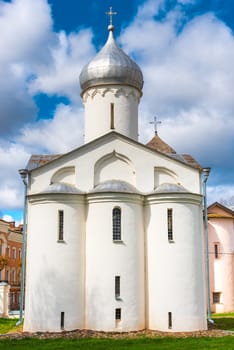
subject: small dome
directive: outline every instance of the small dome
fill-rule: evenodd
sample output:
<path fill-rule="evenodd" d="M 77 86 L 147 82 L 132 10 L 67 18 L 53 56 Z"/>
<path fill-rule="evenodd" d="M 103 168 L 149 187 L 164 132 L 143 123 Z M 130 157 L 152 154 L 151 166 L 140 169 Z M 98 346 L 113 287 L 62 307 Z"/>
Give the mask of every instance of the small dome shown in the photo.
<path fill-rule="evenodd" d="M 154 193 L 159 193 L 180 192 L 189 192 L 189 191 L 185 189 L 182 185 L 170 183 L 164 183 L 160 185 L 155 189 Z"/>
<path fill-rule="evenodd" d="M 118 46 L 115 41 L 113 34 L 114 26 L 108 26 L 109 36 L 107 42 L 98 54 L 85 66 L 81 72 L 80 77 L 80 83 L 82 91 L 86 90 L 87 88 L 99 85 L 120 84 L 124 84 L 129 85 L 141 90 L 143 86 L 143 76 L 141 70 L 137 64 L 127 55 Z"/>
<path fill-rule="evenodd" d="M 88 193 L 107 192 L 118 192 L 135 193 L 139 193 L 139 192 L 134 186 L 127 182 L 118 180 L 109 180 L 99 184 L 93 189 Z"/>
<path fill-rule="evenodd" d="M 79 190 L 73 185 L 61 182 L 62 183 L 53 183 L 49 185 L 46 189 L 41 192 L 41 193 L 45 194 L 54 193 L 58 193 L 75 194 L 79 194 L 83 193 Z"/>

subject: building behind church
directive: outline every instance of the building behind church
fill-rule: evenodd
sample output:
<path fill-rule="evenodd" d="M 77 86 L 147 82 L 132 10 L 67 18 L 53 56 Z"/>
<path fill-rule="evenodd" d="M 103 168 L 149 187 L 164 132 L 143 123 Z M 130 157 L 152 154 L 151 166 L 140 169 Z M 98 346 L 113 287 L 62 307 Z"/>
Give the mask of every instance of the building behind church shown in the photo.
<path fill-rule="evenodd" d="M 138 106 L 142 95 L 143 77 L 141 70 L 117 45 L 113 35 L 114 27 L 110 24 L 108 40 L 102 49 L 83 69 L 80 75 L 81 94 L 85 110 L 85 144 L 63 155 L 33 155 L 27 164 L 28 178 L 28 195 L 26 291 L 24 331 L 55 331 L 79 329 L 89 329 L 105 331 L 134 331 L 145 329 L 168 331 L 194 331 L 207 329 L 202 210 L 202 168 L 190 155 L 178 153 L 161 139 L 156 133 L 146 146 L 138 142 Z"/>
<path fill-rule="evenodd" d="M 9 300 L 7 300 L 7 312 L 13 310 L 19 310 L 20 285 L 21 276 L 22 256 L 22 225 L 16 226 L 14 222 L 8 222 L 0 218 L 0 284 L 2 287 L 7 286 L 8 293 L 7 293 Z M 2 305 L 2 294 L 0 303 L 2 307 Z"/>
<path fill-rule="evenodd" d="M 216 202 L 208 207 L 209 246 L 210 278 L 210 291 L 211 309 L 215 313 L 234 312 L 234 214 L 233 210 L 217 202 Z"/>

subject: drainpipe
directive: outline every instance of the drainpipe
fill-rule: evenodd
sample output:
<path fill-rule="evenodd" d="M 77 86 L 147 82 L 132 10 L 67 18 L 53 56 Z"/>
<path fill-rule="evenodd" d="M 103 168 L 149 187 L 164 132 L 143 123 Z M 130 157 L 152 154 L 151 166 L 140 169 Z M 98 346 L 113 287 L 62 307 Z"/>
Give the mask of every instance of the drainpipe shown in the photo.
<path fill-rule="evenodd" d="M 206 187 L 207 181 L 210 173 L 211 167 L 206 167 L 208 168 L 203 168 L 203 190 L 204 210 L 204 220 L 205 228 L 206 248 L 206 266 L 207 286 L 207 321 L 213 324 L 214 322 L 211 318 L 211 312 L 210 293 L 210 280 L 209 261 L 209 243 L 208 228 L 208 224 L 207 205 L 207 194 Z"/>
<path fill-rule="evenodd" d="M 24 185 L 24 214 L 23 227 L 22 248 L 22 260 L 21 279 L 20 300 L 20 316 L 18 321 L 15 326 L 18 326 L 23 323 L 23 313 L 24 305 L 25 285 L 25 263 L 26 251 L 27 231 L 27 222 L 26 224 L 27 218 L 27 198 L 28 178 L 28 170 L 26 169 L 20 169 L 19 172 L 20 175 Z"/>

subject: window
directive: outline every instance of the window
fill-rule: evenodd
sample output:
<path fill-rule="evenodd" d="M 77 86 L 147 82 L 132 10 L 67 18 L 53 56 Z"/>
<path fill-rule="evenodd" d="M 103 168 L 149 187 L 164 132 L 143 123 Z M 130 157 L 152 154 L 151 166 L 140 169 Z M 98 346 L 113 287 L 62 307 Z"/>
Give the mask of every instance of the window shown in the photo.
<path fill-rule="evenodd" d="M 110 106 L 110 129 L 115 129 L 114 122 L 114 103 L 111 103 Z"/>
<path fill-rule="evenodd" d="M 216 259 L 219 258 L 219 246 L 216 242 L 214 245 L 214 254 Z"/>
<path fill-rule="evenodd" d="M 59 210 L 58 213 L 58 239 L 59 241 L 63 241 L 64 239 L 64 212 L 63 210 Z"/>
<path fill-rule="evenodd" d="M 60 324 L 61 330 L 64 330 L 65 318 L 65 313 L 63 312 L 61 312 L 61 317 Z"/>
<path fill-rule="evenodd" d="M 15 270 L 13 268 L 12 273 L 12 283 L 16 282 L 15 281 Z"/>
<path fill-rule="evenodd" d="M 23 258 L 22 257 L 22 252 L 20 248 L 19 247 L 18 254 L 19 259 Z"/>
<path fill-rule="evenodd" d="M 120 276 L 115 276 L 115 298 L 118 299 L 120 298 Z"/>
<path fill-rule="evenodd" d="M 213 292 L 213 304 L 219 304 L 221 299 L 221 293 L 219 292 Z"/>
<path fill-rule="evenodd" d="M 6 280 L 9 284 L 9 270 L 7 268 L 6 273 Z"/>
<path fill-rule="evenodd" d="M 116 241 L 120 241 L 121 239 L 121 209 L 119 208 L 114 208 L 112 213 L 112 217 L 113 227 L 112 226 L 113 232 L 113 240 Z"/>
<path fill-rule="evenodd" d="M 172 312 L 168 312 L 168 328 L 171 329 L 172 327 Z"/>
<path fill-rule="evenodd" d="M 0 255 L 2 255 L 2 242 L 0 240 Z"/>
<path fill-rule="evenodd" d="M 121 319 L 121 308 L 116 308 L 115 311 L 115 319 L 116 321 L 120 321 Z"/>
<path fill-rule="evenodd" d="M 12 252 L 12 258 L 15 259 L 16 259 L 16 249 L 17 248 L 13 247 Z"/>
<path fill-rule="evenodd" d="M 167 209 L 167 217 L 168 233 L 168 241 L 173 241 L 173 210 L 171 209 Z"/>
<path fill-rule="evenodd" d="M 8 246 L 6 249 L 6 256 L 9 257 L 10 255 L 10 248 Z"/>

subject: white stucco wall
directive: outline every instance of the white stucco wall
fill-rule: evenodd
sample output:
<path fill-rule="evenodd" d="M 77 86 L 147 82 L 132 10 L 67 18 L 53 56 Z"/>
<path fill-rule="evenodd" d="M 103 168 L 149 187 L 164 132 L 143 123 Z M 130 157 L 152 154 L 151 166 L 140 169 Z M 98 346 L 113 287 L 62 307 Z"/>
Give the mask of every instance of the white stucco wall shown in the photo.
<path fill-rule="evenodd" d="M 86 328 L 91 329 L 107 331 L 123 330 L 125 331 L 145 329 L 145 285 L 144 262 L 144 245 L 143 212 L 141 199 L 136 196 L 124 194 L 97 194 L 89 197 L 89 206 L 87 215 L 86 238 Z M 112 209 L 117 206 L 121 208 L 122 214 L 122 242 L 114 242 L 112 238 Z M 120 300 L 115 300 L 115 276 L 120 276 Z M 121 308 L 122 312 L 122 319 L 117 325 L 115 321 L 115 308 Z"/>
<path fill-rule="evenodd" d="M 77 196 L 61 195 L 48 196 L 44 195 L 36 198 L 30 198 L 28 214 L 28 231 L 27 254 L 26 279 L 26 297 L 25 312 L 24 331 L 61 331 L 60 323 L 61 319 L 61 312 L 65 312 L 65 329 L 70 330 L 84 327 L 84 232 L 85 214 L 82 199 Z M 64 210 L 64 242 L 58 242 L 58 210 Z"/>
<path fill-rule="evenodd" d="M 149 196 L 146 209 L 147 255 L 148 304 L 149 329 L 154 329 L 164 331 L 190 331 L 203 330 L 207 328 L 206 319 L 204 266 L 203 261 L 203 243 L 201 209 L 200 205 L 201 197 L 188 194 L 179 194 L 165 194 Z M 168 242 L 167 217 L 167 208 L 173 208 L 173 242 Z M 172 312 L 172 326 L 169 330 L 168 323 L 168 313 Z"/>
<path fill-rule="evenodd" d="M 112 85 L 108 86 L 91 88 L 83 95 L 83 101 L 85 109 L 85 126 L 84 130 L 85 138 L 85 143 L 97 138 L 111 131 L 110 103 L 114 103 L 114 130 L 134 140 L 138 140 L 138 106 L 140 97 L 140 93 L 136 88 L 125 86 Z"/>

